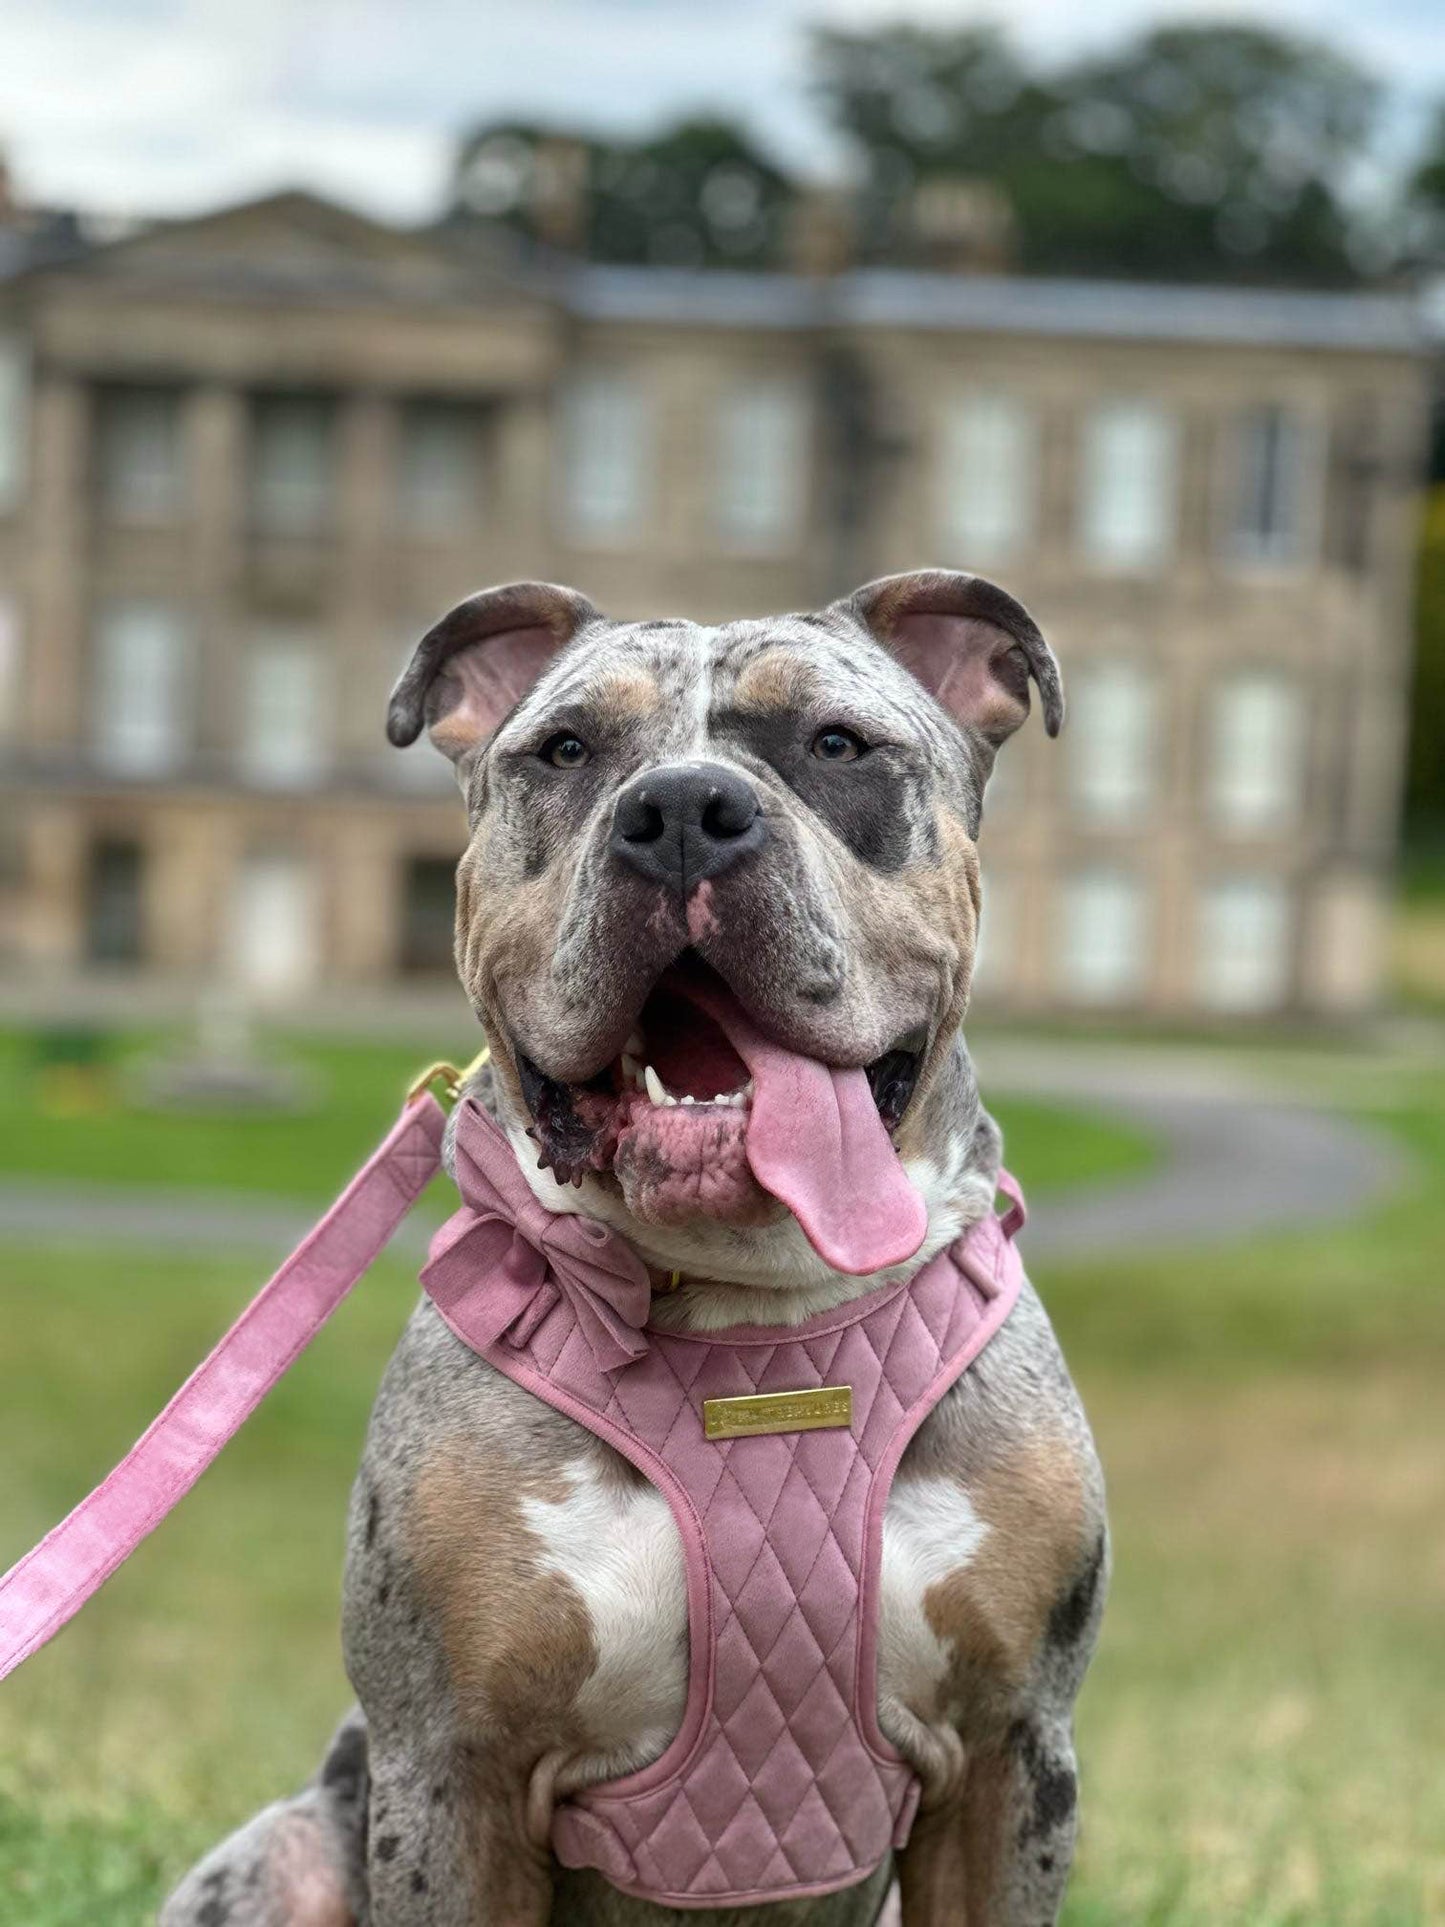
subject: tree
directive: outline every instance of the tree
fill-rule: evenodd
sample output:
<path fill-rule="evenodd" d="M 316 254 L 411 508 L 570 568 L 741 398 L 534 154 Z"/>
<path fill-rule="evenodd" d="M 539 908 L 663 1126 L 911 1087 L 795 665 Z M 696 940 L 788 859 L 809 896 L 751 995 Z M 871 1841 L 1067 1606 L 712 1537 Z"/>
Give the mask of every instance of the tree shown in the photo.
<path fill-rule="evenodd" d="M 1406 248 L 1411 258 L 1438 268 L 1445 264 L 1445 100 L 1437 106 L 1419 158 L 1406 184 L 1405 201 Z"/>
<path fill-rule="evenodd" d="M 1414 670 L 1410 704 L 1410 745 L 1407 764 L 1406 805 L 1408 821 L 1417 833 L 1445 840 L 1445 485 L 1436 485 L 1427 495 L 1421 528 L 1417 581 Z"/>
<path fill-rule="evenodd" d="M 916 188 L 929 178 L 966 176 L 996 181 L 1011 201 L 1020 236 L 1021 264 L 1030 271 L 1340 283 L 1359 278 L 1341 185 L 1371 137 L 1379 102 L 1378 86 L 1342 55 L 1318 42 L 1242 26 L 1155 28 L 1108 56 L 1087 58 L 1047 77 L 1028 71 L 999 34 L 986 28 L 936 32 L 907 26 L 870 34 L 824 30 L 813 41 L 817 91 L 837 125 L 854 139 L 863 167 L 864 245 L 876 259 L 908 253 Z"/>
<path fill-rule="evenodd" d="M 792 189 L 787 177 L 736 126 L 723 119 L 685 119 L 648 140 L 629 142 L 562 134 L 528 123 L 495 123 L 474 131 L 460 143 L 453 173 L 452 216 L 478 215 L 506 224 L 529 239 L 574 249 L 602 262 L 692 266 L 774 266 L 781 260 L 784 225 Z"/>

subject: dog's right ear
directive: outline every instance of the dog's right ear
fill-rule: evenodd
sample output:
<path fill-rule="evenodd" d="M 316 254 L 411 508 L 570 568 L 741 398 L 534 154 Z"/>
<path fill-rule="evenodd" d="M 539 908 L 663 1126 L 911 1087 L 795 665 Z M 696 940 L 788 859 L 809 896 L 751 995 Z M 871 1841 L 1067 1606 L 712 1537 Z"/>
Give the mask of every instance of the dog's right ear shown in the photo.
<path fill-rule="evenodd" d="M 410 746 L 426 726 L 433 743 L 455 763 L 486 739 L 535 682 L 551 656 L 599 614 L 586 598 L 570 588 L 539 582 L 520 582 L 480 591 L 458 604 L 423 637 L 392 693 L 387 712 L 387 735 L 396 747 Z"/>

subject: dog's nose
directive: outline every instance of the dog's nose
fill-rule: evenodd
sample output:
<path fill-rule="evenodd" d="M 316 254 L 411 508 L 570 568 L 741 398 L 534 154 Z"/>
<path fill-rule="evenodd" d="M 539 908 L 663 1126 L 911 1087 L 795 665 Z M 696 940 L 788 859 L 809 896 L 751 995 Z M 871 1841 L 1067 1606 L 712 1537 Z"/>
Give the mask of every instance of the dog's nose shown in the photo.
<path fill-rule="evenodd" d="M 697 883 L 716 876 L 762 846 L 767 828 L 755 790 L 743 777 L 715 763 L 656 767 L 635 778 L 618 796 L 610 841 L 614 853 L 648 880 L 678 890 L 685 898 Z"/>

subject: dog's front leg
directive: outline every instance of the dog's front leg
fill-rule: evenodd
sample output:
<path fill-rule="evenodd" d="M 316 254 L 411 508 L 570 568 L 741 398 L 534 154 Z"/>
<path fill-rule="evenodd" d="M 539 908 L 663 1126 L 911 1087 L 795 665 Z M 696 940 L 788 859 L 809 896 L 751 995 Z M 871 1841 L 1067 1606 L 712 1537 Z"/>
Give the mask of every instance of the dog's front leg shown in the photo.
<path fill-rule="evenodd" d="M 380 1389 L 351 1511 L 343 1619 L 345 1656 L 369 1730 L 371 1775 L 366 1857 L 373 1927 L 543 1927 L 551 1909 L 550 1831 L 556 1779 L 596 1753 L 595 1722 L 608 1719 L 614 1745 L 631 1740 L 627 1707 L 655 1705 L 644 1693 L 595 1693 L 600 1660 L 618 1641 L 598 1631 L 585 1592 L 586 1571 L 602 1548 L 630 1571 L 626 1521 L 636 1509 L 636 1477 L 575 1425 L 501 1376 L 452 1336 L 429 1305 L 422 1305 L 408 1327 Z M 645 1623 L 629 1649 L 655 1675 L 662 1648 Z M 682 1693 L 686 1658 L 676 1639 L 666 1649 Z M 685 1625 L 679 1576 L 675 1630 Z"/>
<path fill-rule="evenodd" d="M 374 1758 L 367 1854 L 371 1904 L 370 1927 L 547 1927 L 552 1899 L 551 1856 L 530 1839 L 525 1821 L 527 1777 L 521 1770 L 483 1759 L 469 1750 L 431 1748 L 395 1745 Z"/>
<path fill-rule="evenodd" d="M 971 1753 L 960 1789 L 947 1803 L 920 1815 L 899 1865 L 903 1927 L 1042 1927 L 1058 1918 L 1072 1861 L 1076 1826 L 1077 1782 L 1072 1736 L 1067 1719 L 1020 1718 L 1002 1735 Z"/>

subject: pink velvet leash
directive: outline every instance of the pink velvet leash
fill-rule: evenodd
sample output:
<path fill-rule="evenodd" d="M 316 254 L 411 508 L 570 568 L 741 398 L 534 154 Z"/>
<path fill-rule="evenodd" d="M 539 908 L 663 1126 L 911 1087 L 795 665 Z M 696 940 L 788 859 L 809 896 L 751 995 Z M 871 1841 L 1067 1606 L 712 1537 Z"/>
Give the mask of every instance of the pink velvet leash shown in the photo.
<path fill-rule="evenodd" d="M 0 1580 L 0 1679 L 9 1673 L 57 1633 L 179 1501 L 321 1328 L 385 1246 L 414 1201 L 439 1169 L 446 1115 L 429 1093 L 407 1104 L 396 1124 L 349 1185 L 109 1476 Z"/>

